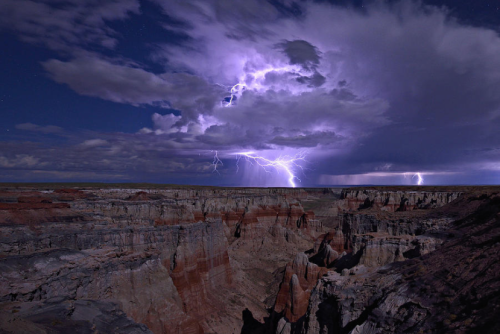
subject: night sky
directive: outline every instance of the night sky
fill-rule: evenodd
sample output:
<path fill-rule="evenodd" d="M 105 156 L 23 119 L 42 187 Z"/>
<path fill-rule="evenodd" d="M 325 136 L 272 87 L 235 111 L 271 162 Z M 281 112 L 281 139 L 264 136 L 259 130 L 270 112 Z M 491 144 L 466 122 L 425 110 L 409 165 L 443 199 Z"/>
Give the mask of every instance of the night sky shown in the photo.
<path fill-rule="evenodd" d="M 467 0 L 383 1 L 202 0 L 0 0 L 0 182 L 144 182 L 234 186 L 311 186 L 374 184 L 491 184 L 500 184 L 500 1 Z"/>

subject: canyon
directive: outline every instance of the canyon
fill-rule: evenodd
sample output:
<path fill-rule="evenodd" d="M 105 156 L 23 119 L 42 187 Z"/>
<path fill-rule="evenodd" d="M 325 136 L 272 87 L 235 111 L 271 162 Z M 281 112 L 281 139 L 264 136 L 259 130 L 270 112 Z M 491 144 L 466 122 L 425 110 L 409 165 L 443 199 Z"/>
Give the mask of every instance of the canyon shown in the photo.
<path fill-rule="evenodd" d="M 194 333 L 275 333 L 286 334 L 379 333 L 500 332 L 496 316 L 500 311 L 500 187 L 378 187 L 340 188 L 227 188 L 190 186 L 122 185 L 5 184 L 0 187 L 0 333 Z"/>

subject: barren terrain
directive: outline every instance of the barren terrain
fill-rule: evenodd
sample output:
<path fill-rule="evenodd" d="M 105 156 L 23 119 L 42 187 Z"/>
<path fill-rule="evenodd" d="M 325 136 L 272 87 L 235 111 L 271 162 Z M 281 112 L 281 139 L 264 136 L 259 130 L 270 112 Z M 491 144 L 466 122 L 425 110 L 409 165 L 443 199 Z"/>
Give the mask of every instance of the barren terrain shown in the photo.
<path fill-rule="evenodd" d="M 285 188 L 230 188 L 150 185 L 66 184 L 3 184 L 0 188 L 0 333 L 326 333 L 417 333 L 466 332 L 497 333 L 500 329 L 496 317 L 500 311 L 500 187 L 390 187 L 289 189 Z"/>

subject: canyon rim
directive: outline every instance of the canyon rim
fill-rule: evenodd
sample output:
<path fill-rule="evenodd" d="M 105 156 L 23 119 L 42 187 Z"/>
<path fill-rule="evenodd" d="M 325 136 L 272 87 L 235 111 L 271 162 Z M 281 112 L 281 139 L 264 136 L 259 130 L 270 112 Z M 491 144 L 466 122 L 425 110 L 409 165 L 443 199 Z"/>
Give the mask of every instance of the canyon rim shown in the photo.
<path fill-rule="evenodd" d="M 0 334 L 461 334 L 498 334 L 500 325 L 500 0 L 0 0 Z"/>
<path fill-rule="evenodd" d="M 69 187 L 49 185 L 3 185 L 0 196 L 0 332 L 5 333 L 291 333 L 497 333 L 500 327 L 497 318 L 500 306 L 500 187 L 376 187 L 342 188 L 229 188 L 207 187 L 82 185 Z"/>

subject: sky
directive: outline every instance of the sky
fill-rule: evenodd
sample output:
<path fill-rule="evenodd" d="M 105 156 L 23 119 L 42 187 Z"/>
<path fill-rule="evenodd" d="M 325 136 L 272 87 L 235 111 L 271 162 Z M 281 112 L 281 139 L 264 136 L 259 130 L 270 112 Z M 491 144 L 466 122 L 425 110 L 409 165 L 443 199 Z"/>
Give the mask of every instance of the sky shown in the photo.
<path fill-rule="evenodd" d="M 0 11 L 0 182 L 142 182 L 228 186 L 269 186 L 392 185 L 500 184 L 500 1 L 421 0 L 365 1 L 221 0 L 1 0 Z"/>

